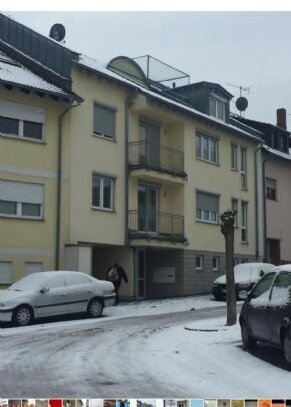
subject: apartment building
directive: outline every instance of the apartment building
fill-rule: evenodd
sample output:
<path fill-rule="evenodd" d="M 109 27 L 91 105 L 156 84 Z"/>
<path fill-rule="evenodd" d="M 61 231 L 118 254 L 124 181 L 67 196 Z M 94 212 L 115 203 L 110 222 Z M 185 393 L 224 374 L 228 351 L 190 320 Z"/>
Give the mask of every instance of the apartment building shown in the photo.
<path fill-rule="evenodd" d="M 291 262 L 290 245 L 291 247 L 291 220 L 289 214 L 289 210 L 291 203 L 291 185 L 290 181 L 291 159 L 289 148 L 290 133 L 287 129 L 286 120 L 286 109 L 277 109 L 276 124 L 261 122 L 245 118 L 238 118 L 238 120 L 261 132 L 264 143 L 262 147 L 263 190 L 264 198 L 264 204 L 261 209 L 264 214 L 264 258 L 269 262 L 278 265 Z"/>
<path fill-rule="evenodd" d="M 1 46 L 0 57 L 0 85 L 1 89 L 0 104 L 0 230 L 0 286 L 6 286 L 23 276 L 33 272 L 55 268 L 55 247 L 57 200 L 57 170 L 59 119 L 62 112 L 69 107 L 75 97 L 70 93 L 38 76 L 18 61 L 7 54 Z M 66 188 L 68 173 L 66 169 L 63 173 L 64 188 Z M 64 230 L 62 225 L 61 245 L 64 246 Z M 65 218 L 64 211 L 61 216 Z"/>
<path fill-rule="evenodd" d="M 258 147 L 261 141 L 259 133 L 229 117 L 229 103 L 232 96 L 220 85 L 207 82 L 192 84 L 188 75 L 149 56 L 135 59 L 119 57 L 113 59 L 105 66 L 90 58 L 70 50 L 26 28 L 27 41 L 37 38 L 44 51 L 34 55 L 30 49 L 18 44 L 5 32 L 0 32 L 0 48 L 19 59 L 31 69 L 70 95 L 73 105 L 62 118 L 64 134 L 62 141 L 61 168 L 62 176 L 59 215 L 51 213 L 43 224 L 56 232 L 48 245 L 54 255 L 56 267 L 83 271 L 104 279 L 107 268 L 117 261 L 127 270 L 130 283 L 121 287 L 121 296 L 128 298 L 157 298 L 209 292 L 213 280 L 224 271 L 224 238 L 220 231 L 220 214 L 229 208 L 237 211 L 235 234 L 235 257 L 237 262 L 251 261 L 262 257 L 257 237 L 256 184 L 255 178 Z M 62 63 L 57 57 L 44 61 L 43 54 L 50 55 L 52 47 L 62 47 Z M 22 25 L 5 17 L 5 23 L 17 32 L 22 32 Z M 32 251 L 38 243 L 40 231 L 27 243 Z M 14 233 L 20 222 L 18 218 L 16 223 L 10 226 L 10 233 Z M 26 223 L 25 229 L 29 235 L 33 225 Z M 59 115 L 55 116 L 54 122 L 57 130 Z M 185 81 L 182 85 L 174 78 L 180 77 Z M 57 159 L 56 155 L 50 159 L 51 166 Z M 20 240 L 16 247 L 20 247 L 24 237 L 20 235 Z M 31 149 L 31 158 L 38 154 Z M 58 102 L 54 101 L 53 106 L 57 110 Z M 53 203 L 48 210 L 56 209 Z M 24 272 L 20 267 L 18 276 Z"/>

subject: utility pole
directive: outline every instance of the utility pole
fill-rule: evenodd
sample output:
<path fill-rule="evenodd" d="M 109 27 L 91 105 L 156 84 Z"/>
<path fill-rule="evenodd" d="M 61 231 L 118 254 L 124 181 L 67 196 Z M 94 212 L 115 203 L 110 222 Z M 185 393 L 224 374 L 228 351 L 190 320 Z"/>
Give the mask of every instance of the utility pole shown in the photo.
<path fill-rule="evenodd" d="M 234 274 L 233 262 L 234 242 L 234 223 L 235 219 L 236 211 L 226 210 L 221 216 L 221 231 L 224 236 L 225 240 L 225 263 L 226 285 L 227 316 L 227 321 L 226 325 L 230 326 L 235 325 L 237 320 L 236 303 L 236 296 Z"/>

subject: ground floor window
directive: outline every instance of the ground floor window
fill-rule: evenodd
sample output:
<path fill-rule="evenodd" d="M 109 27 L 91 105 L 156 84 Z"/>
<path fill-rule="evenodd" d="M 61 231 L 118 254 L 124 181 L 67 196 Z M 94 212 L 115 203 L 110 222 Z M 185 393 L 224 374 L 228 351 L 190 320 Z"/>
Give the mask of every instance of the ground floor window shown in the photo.
<path fill-rule="evenodd" d="M 9 261 L 0 261 L 0 284 L 12 284 L 13 280 L 13 263 Z"/>

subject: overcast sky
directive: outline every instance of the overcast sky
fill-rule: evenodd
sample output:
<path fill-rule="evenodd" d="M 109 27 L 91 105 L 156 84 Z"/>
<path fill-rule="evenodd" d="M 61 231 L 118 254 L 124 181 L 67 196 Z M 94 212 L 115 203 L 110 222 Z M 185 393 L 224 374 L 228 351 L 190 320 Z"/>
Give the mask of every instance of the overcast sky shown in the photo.
<path fill-rule="evenodd" d="M 149 54 L 189 74 L 192 82 L 207 81 L 219 83 L 234 95 L 233 101 L 239 96 L 239 89 L 228 85 L 233 84 L 237 86 L 250 87 L 250 93 L 242 92 L 250 104 L 244 116 L 257 120 L 276 123 L 276 108 L 285 107 L 291 115 L 291 61 L 290 42 L 291 12 L 139 12 L 25 12 L 12 11 L 7 13 L 17 20 L 47 36 L 53 23 L 62 23 L 66 28 L 65 45 L 105 63 L 115 56 L 122 55 L 133 57 Z M 288 128 L 291 129 L 291 117 L 288 115 Z M 230 109 L 238 113 L 233 102 Z"/>

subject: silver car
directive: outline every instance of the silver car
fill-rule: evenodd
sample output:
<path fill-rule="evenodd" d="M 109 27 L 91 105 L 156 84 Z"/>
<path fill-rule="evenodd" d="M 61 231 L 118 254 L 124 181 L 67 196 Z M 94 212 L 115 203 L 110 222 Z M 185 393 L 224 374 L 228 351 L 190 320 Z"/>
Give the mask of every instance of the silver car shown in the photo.
<path fill-rule="evenodd" d="M 81 272 L 71 271 L 48 271 L 31 274 L 21 279 L 5 290 L 0 290 L 0 322 L 12 322 L 17 325 L 22 326 L 28 325 L 36 318 L 67 314 L 86 312 L 92 317 L 100 317 L 105 306 L 113 305 L 115 297 L 114 285 L 111 282 L 100 280 Z"/>

